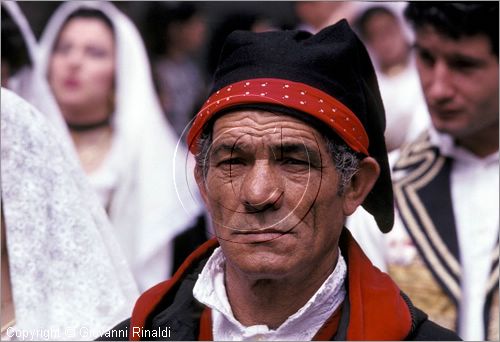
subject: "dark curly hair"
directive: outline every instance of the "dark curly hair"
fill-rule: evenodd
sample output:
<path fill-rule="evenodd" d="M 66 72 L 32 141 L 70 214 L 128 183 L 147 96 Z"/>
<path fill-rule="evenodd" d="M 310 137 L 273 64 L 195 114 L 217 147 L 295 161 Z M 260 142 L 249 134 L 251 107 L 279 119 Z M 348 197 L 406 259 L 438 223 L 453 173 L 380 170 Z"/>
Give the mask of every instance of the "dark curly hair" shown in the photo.
<path fill-rule="evenodd" d="M 415 29 L 421 28 L 429 24 L 439 32 L 453 39 L 458 39 L 464 36 L 486 35 L 490 41 L 492 52 L 498 57 L 499 43 L 499 5 L 498 1 L 490 2 L 410 2 L 404 13 L 406 18 Z"/>

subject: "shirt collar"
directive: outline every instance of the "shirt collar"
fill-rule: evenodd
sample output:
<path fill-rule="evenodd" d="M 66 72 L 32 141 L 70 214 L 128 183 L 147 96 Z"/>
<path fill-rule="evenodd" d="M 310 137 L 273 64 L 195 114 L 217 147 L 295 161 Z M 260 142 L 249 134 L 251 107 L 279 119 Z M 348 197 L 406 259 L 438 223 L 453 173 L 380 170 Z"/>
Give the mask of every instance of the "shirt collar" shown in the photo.
<path fill-rule="evenodd" d="M 219 246 L 212 254 L 202 271 L 193 289 L 193 295 L 197 300 L 220 313 L 226 321 L 224 325 L 225 329 L 233 330 L 228 334 L 242 338 L 251 338 L 257 334 L 267 336 L 267 339 L 311 339 L 324 323 L 342 303 L 346 297 L 345 281 L 347 270 L 346 263 L 339 249 L 339 256 L 337 264 L 334 270 L 317 291 L 302 308 L 292 315 L 276 330 L 272 330 L 264 325 L 258 325 L 247 327 L 243 326 L 234 316 L 225 290 L 224 273 L 225 257 Z M 214 331 L 215 338 L 218 331 Z"/>
<path fill-rule="evenodd" d="M 487 165 L 494 163 L 498 163 L 499 159 L 499 155 L 498 151 L 495 152 L 485 157 L 481 158 L 475 155 L 466 149 L 462 147 L 457 145 L 451 135 L 443 133 L 438 132 L 435 128 L 431 126 L 429 130 L 429 134 L 431 143 L 438 148 L 441 154 L 448 157 L 460 162 L 461 161 L 467 163 L 481 163 Z"/>

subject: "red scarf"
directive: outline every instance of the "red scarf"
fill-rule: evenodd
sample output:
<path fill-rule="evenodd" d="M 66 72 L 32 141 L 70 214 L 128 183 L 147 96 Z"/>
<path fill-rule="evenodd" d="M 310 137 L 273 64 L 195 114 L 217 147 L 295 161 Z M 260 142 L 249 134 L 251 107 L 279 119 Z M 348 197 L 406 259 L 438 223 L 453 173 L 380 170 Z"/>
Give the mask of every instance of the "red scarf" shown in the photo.
<path fill-rule="evenodd" d="M 347 255 L 347 266 L 348 274 L 350 314 L 347 332 L 347 340 L 403 340 L 409 334 L 411 327 L 411 317 L 408 306 L 400 294 L 400 290 L 390 277 L 373 266 L 349 232 L 345 228 L 341 238 L 340 245 L 343 255 Z M 180 281 L 193 264 L 209 256 L 219 244 L 215 238 L 206 242 L 190 255 L 170 280 L 160 283 L 142 294 L 137 301 L 133 311 L 130 323 L 130 332 L 131 334 L 134 326 L 143 328 L 148 317 L 162 299 L 176 283 Z M 337 310 L 325 323 L 315 336 L 314 340 L 329 340 L 336 334 L 342 310 Z M 200 340 L 212 340 L 211 310 L 207 308 L 203 312 L 200 319 Z M 131 340 L 139 340 L 140 336 L 129 335 Z"/>

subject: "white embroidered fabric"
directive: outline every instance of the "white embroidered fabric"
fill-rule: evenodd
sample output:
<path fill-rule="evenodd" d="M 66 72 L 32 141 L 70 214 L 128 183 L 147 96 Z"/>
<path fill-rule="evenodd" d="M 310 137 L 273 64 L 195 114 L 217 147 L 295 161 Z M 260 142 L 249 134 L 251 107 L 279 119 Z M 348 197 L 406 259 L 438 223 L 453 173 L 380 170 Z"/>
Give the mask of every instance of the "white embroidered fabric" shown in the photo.
<path fill-rule="evenodd" d="M 123 248 L 141 290 L 148 288 L 170 276 L 172 263 L 171 242 L 175 236 L 194 224 L 196 217 L 203 211 L 193 174 L 194 160 L 179 141 L 176 134 L 165 119 L 154 89 L 149 63 L 142 39 L 134 24 L 110 2 L 98 1 L 69 1 L 61 4 L 48 22 L 40 40 L 36 77 L 46 79 L 50 54 L 61 27 L 69 15 L 82 7 L 99 9 L 111 20 L 114 30 L 116 49 L 115 112 L 113 118 L 113 154 L 103 166 L 108 169 L 104 174 L 116 183 L 108 213 L 117 237 Z M 63 117 L 56 105 L 55 115 L 49 117 L 69 138 L 66 127 L 58 124 Z M 52 95 L 50 102 L 35 95 L 35 102 L 53 111 L 51 104 L 56 103 Z M 94 185 L 107 184 L 96 178 Z M 102 175 L 102 170 L 97 170 L 96 177 Z M 101 193 L 110 189 L 95 189 Z M 72 141 L 68 140 L 67 144 L 72 145 Z"/>
<path fill-rule="evenodd" d="M 276 330 L 270 329 L 265 325 L 243 326 L 234 316 L 226 292 L 224 277 L 224 270 L 225 258 L 220 246 L 212 254 L 202 271 L 193 289 L 193 295 L 199 301 L 212 309 L 212 326 L 214 340 L 221 341 L 264 340 L 303 341 L 311 340 L 326 321 L 344 301 L 346 295 L 345 282 L 347 271 L 346 263 L 339 248 L 339 256 L 337 264 L 334 270 L 317 291 L 302 308 L 292 315 Z"/>
<path fill-rule="evenodd" d="M 104 212 L 77 162 L 61 144 L 61 140 L 37 110 L 13 93 L 1 88 L 1 189 L 2 209 L 5 221 L 7 247 L 16 319 L 16 331 L 26 334 L 25 339 L 42 340 L 84 340 L 95 339 L 103 332 L 129 316 L 138 293 L 134 280 Z"/>

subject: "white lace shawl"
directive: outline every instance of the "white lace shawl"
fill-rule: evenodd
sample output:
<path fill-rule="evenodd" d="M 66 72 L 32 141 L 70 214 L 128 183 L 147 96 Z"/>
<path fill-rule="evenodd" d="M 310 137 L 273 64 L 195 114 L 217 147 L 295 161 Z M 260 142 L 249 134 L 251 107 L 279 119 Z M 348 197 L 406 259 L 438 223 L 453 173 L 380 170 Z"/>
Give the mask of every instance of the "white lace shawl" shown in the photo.
<path fill-rule="evenodd" d="M 61 27 L 67 17 L 76 10 L 83 7 L 97 8 L 107 15 L 113 23 L 117 50 L 117 60 L 115 104 L 113 149 L 119 154 L 112 164 L 106 163 L 117 176 L 118 181 L 109 210 L 110 219 L 115 228 L 117 236 L 125 252 L 141 291 L 169 277 L 171 272 L 171 242 L 174 237 L 194 223 L 195 217 L 201 213 L 201 204 L 193 176 L 193 159 L 179 142 L 174 131 L 164 118 L 152 81 L 150 68 L 143 42 L 138 31 L 130 20 L 110 3 L 101 1 L 95 2 L 71 1 L 62 3 L 50 19 L 42 35 L 39 46 L 39 64 L 38 76 L 46 78 L 50 54 Z"/>
<path fill-rule="evenodd" d="M 7 247 L 16 318 L 16 330 L 31 332 L 53 330 L 50 336 L 33 336 L 33 339 L 92 339 L 98 336 L 82 336 L 77 329 L 74 335 L 65 333 L 68 328 L 83 328 L 101 332 L 128 317 L 138 293 L 134 280 L 104 212 L 97 200 L 76 160 L 61 145 L 61 141 L 39 112 L 11 91 L 1 88 L 1 191 L 2 207 L 6 228 Z"/>

